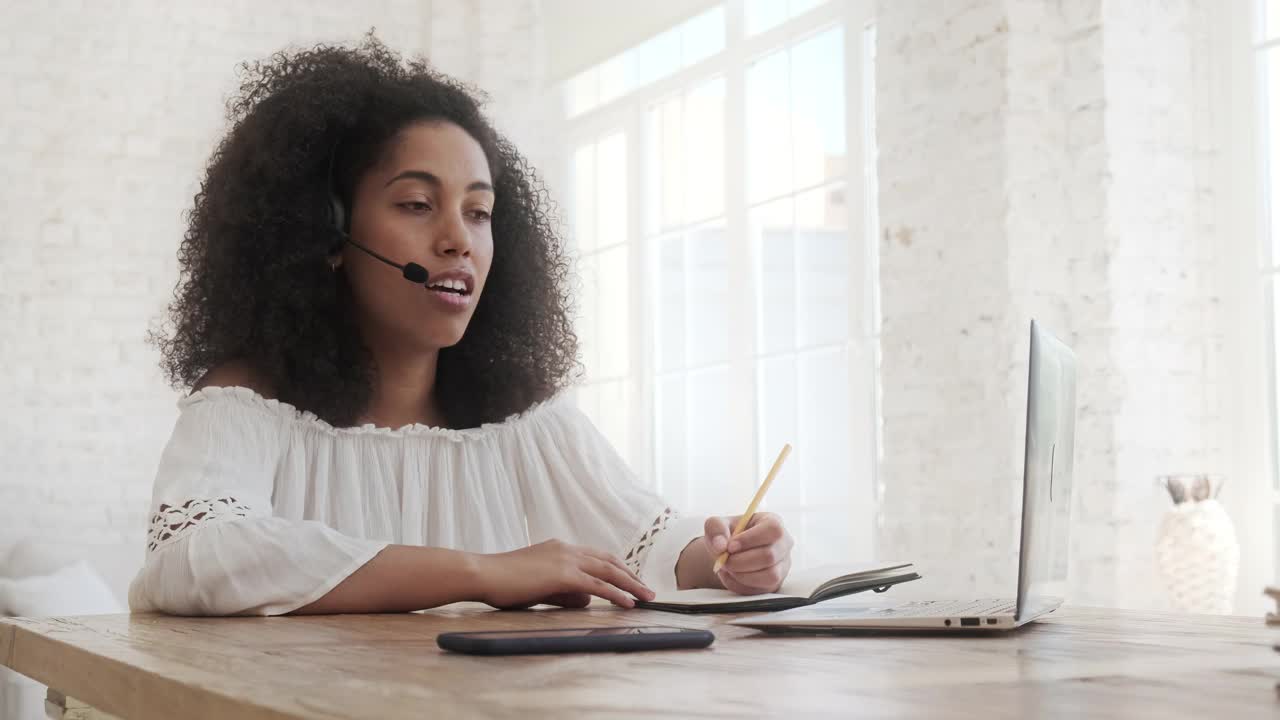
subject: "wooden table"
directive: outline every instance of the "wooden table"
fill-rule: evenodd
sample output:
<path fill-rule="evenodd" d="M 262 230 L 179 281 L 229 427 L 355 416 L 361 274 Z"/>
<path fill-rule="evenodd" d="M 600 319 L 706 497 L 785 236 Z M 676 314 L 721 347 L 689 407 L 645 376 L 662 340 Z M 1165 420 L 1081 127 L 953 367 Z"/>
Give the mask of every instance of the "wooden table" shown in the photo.
<path fill-rule="evenodd" d="M 1197 616 L 1066 608 L 1015 633 L 989 637 L 923 636 L 800 637 L 767 635 L 723 624 L 730 616 L 689 616 L 608 608 L 499 612 L 480 606 L 452 606 L 421 614 L 276 618 L 190 619 L 150 615 L 0 620 L 0 662 L 65 694 L 124 719 L 233 718 L 602 717 L 687 717 L 828 716 L 974 718 L 1026 717 L 1280 719 L 1275 683 L 1280 677 L 1280 657 L 1269 646 L 1280 638 L 1258 618 Z M 620 654 L 480 658 L 445 653 L 435 647 L 436 634 L 450 630 L 605 626 L 618 624 L 659 624 L 713 629 L 718 639 L 711 649 Z"/>

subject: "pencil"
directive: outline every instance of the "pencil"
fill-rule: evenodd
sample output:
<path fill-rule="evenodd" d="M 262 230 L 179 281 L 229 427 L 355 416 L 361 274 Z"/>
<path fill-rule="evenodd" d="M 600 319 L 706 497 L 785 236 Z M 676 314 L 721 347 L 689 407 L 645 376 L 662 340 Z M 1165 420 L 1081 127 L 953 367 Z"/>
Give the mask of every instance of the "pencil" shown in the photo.
<path fill-rule="evenodd" d="M 761 486 L 757 490 L 746 511 L 740 518 L 732 534 L 730 539 L 739 535 L 745 530 L 756 510 L 789 454 L 792 448 L 789 443 L 783 447 Z M 713 568 L 713 572 L 718 572 L 728 560 L 727 545 L 726 551 L 722 552 L 715 562 Z"/>

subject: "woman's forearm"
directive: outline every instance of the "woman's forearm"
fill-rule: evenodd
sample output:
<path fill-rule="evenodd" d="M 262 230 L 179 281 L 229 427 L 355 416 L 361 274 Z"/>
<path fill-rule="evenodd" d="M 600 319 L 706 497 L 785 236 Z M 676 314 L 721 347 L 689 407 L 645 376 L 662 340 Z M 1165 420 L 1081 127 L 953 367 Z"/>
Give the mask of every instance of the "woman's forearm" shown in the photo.
<path fill-rule="evenodd" d="M 293 612 L 297 614 L 385 613 L 414 611 L 467 600 L 478 600 L 483 596 L 476 554 L 438 548 L 404 545 L 389 545 L 320 599 Z"/>

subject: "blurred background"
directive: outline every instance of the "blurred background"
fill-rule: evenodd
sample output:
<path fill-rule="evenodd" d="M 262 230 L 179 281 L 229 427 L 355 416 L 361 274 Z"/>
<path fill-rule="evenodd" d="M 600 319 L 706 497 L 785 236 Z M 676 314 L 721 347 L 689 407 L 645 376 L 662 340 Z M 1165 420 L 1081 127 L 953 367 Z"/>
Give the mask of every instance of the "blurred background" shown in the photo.
<path fill-rule="evenodd" d="M 739 513 L 784 441 L 796 450 L 766 502 L 797 535 L 799 564 L 877 557 L 916 561 L 935 593 L 1004 594 L 1016 573 L 1029 320 L 1035 316 L 1076 349 L 1079 359 L 1071 602 L 1134 608 L 1178 608 L 1158 552 L 1174 504 L 1157 479 L 1173 472 L 1214 475 L 1225 514 L 1196 531 L 1238 550 L 1210 562 L 1234 612 L 1261 613 L 1263 585 L 1279 576 L 1275 327 L 1280 151 L 1280 3 L 1198 0 L 652 0 L 642 3 L 571 0 L 384 0 L 372 2 L 9 2 L 0 40 L 0 418 L 0 580 L 12 615 L 32 606 L 13 581 L 70 571 L 118 607 L 143 555 L 151 483 L 182 392 L 167 387 L 144 333 L 162 315 L 176 281 L 176 252 L 203 166 L 225 128 L 224 102 L 237 86 L 236 65 L 290 46 L 355 41 L 372 26 L 386 43 L 488 91 L 491 115 L 546 179 L 575 259 L 584 372 L 575 397 L 643 478 L 687 513 Z"/>

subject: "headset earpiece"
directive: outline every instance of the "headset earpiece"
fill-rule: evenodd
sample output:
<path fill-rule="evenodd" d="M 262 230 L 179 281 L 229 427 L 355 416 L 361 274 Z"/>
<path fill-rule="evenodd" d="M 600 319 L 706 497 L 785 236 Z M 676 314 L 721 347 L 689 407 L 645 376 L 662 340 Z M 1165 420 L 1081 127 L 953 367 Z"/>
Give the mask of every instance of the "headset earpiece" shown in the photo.
<path fill-rule="evenodd" d="M 335 229 L 341 233 L 346 233 L 346 227 L 345 210 L 340 200 L 332 190 L 329 194 L 329 213 L 331 222 Z"/>
<path fill-rule="evenodd" d="M 340 140 L 334 143 L 330 151 L 326 180 L 326 191 L 328 199 L 330 220 L 335 229 L 341 234 L 346 235 L 347 230 L 345 209 L 338 194 L 334 179 L 334 167 Z"/>

